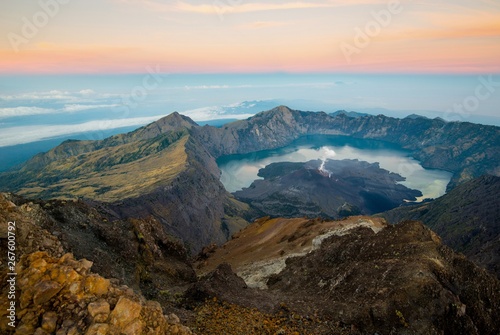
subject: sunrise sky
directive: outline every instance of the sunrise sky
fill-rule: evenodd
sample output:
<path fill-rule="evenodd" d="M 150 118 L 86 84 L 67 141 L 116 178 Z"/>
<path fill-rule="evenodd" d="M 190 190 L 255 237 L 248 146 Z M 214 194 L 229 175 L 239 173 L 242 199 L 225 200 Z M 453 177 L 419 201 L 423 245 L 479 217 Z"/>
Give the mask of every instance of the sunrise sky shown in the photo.
<path fill-rule="evenodd" d="M 302 1 L 280 0 L 271 1 L 239 0 L 176 1 L 160 0 L 18 0 L 0 2 L 0 74 L 71 73 L 143 73 L 147 67 L 159 67 L 165 72 L 175 73 L 272 72 L 337 72 L 456 73 L 500 73 L 500 0 L 415 0 L 411 1 L 367 0 L 332 0 Z M 368 41 L 359 38 L 360 31 L 369 33 Z M 383 20 L 376 21 L 373 13 L 381 13 Z"/>

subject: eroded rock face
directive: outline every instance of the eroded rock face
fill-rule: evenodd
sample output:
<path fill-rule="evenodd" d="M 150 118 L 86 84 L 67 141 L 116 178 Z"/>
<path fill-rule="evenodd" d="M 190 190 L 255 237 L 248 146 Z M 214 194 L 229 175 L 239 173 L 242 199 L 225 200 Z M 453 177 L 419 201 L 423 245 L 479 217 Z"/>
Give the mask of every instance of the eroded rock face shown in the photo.
<path fill-rule="evenodd" d="M 20 303 L 17 312 L 15 334 L 23 334 L 92 335 L 177 334 L 192 334 L 190 329 L 180 324 L 179 319 L 175 315 L 165 316 L 159 303 L 147 300 L 135 293 L 126 286 L 119 286 L 111 281 L 89 271 L 88 260 L 75 260 L 71 254 L 66 254 L 60 258 L 51 257 L 45 252 L 35 252 L 22 257 L 21 262 L 17 265 L 18 295 Z M 0 331 L 4 334 L 14 334 L 14 329 L 8 326 L 6 321 L 8 301 L 4 293 L 0 298 Z"/>
<path fill-rule="evenodd" d="M 422 221 L 442 238 L 444 243 L 456 251 L 464 254 L 470 259 L 494 273 L 500 280 L 500 204 L 498 200 L 498 194 L 500 194 L 500 177 L 485 175 L 457 187 L 445 195 L 433 201 L 406 207 L 402 207 L 380 214 L 393 224 L 406 220 L 415 220 Z"/>
<path fill-rule="evenodd" d="M 116 278 L 149 298 L 156 297 L 160 291 L 169 289 L 173 286 L 186 284 L 196 280 L 195 274 L 187 259 L 188 255 L 182 243 L 166 233 L 161 223 L 152 217 L 141 219 L 120 220 L 98 207 L 93 207 L 81 201 L 62 200 L 44 201 L 29 201 L 11 194 L 0 194 L 0 223 L 6 224 L 10 221 L 16 221 L 17 255 L 29 254 L 38 251 L 46 251 L 51 257 L 60 257 L 69 252 L 80 258 L 87 259 L 85 266 L 105 277 Z M 0 246 L 5 250 L 7 239 L 0 237 Z M 88 285 L 101 285 L 92 281 L 92 276 L 90 276 Z M 60 275 L 67 276 L 68 272 Z"/>
<path fill-rule="evenodd" d="M 410 221 L 394 226 L 388 226 L 376 234 L 370 229 L 358 228 L 349 234 L 339 236 L 335 235 L 323 241 L 321 248 L 302 257 L 287 259 L 285 270 L 268 280 L 270 291 L 288 296 L 287 302 L 291 307 L 307 314 L 318 314 L 324 318 L 348 324 L 354 324 L 363 333 L 389 334 L 394 329 L 400 334 L 459 334 L 498 334 L 500 327 L 500 283 L 494 277 L 442 244 L 438 236 L 420 223 Z"/>
<path fill-rule="evenodd" d="M 274 313 L 284 304 L 289 311 L 300 318 L 311 318 L 308 328 L 311 334 L 331 334 L 333 329 L 352 334 L 498 334 L 500 327 L 500 282 L 486 271 L 444 245 L 436 234 L 419 222 L 410 221 L 394 226 L 383 223 L 380 218 L 359 217 L 338 221 L 329 221 L 298 219 L 259 219 L 220 248 L 208 249 L 197 262 L 198 272 L 205 274 L 194 287 L 196 293 L 252 308 L 256 306 L 249 297 L 261 303 L 258 309 Z M 259 274 L 268 279 L 262 290 L 251 288 L 253 277 L 247 274 Z M 249 288 L 242 288 L 228 265 L 214 266 L 226 261 L 230 263 L 235 272 L 247 282 Z M 278 262 L 284 263 L 275 274 L 268 273 L 267 267 Z"/>

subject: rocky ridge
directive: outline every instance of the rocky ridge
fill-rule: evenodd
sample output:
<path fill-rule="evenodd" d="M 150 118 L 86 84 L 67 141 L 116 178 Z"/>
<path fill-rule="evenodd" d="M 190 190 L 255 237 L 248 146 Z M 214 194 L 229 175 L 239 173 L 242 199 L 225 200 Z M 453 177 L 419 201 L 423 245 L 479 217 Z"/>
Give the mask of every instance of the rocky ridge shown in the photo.
<path fill-rule="evenodd" d="M 251 253 L 256 266 L 252 272 L 266 272 L 264 260 L 270 255 L 285 258 L 284 266 L 274 274 L 268 273 L 267 290 L 263 291 L 267 298 L 259 301 L 279 301 L 294 315 L 318 320 L 331 329 L 311 328 L 314 334 L 336 334 L 347 328 L 355 334 L 497 334 L 500 329 L 499 319 L 500 311 L 500 282 L 485 271 L 443 245 L 439 237 L 420 223 L 409 221 L 394 226 L 371 223 L 365 218 L 366 226 L 349 224 L 345 227 L 333 225 L 318 247 L 301 254 L 291 254 L 286 258 L 289 245 L 299 246 L 304 242 L 294 242 L 308 231 L 320 231 L 325 222 L 289 219 L 285 222 L 275 219 L 265 219 L 250 226 L 226 245 L 207 253 L 208 258 L 200 261 L 200 272 L 228 260 L 237 273 L 246 263 L 245 258 Z M 232 279 L 222 265 L 201 279 L 199 293 L 224 298 L 224 293 L 219 291 L 221 287 L 233 287 L 234 292 L 242 292 L 232 296 L 232 300 L 246 301 L 250 288 L 242 288 L 242 283 Z M 260 244 L 255 245 L 255 236 L 260 236 Z M 251 278 L 246 278 L 247 284 L 252 284 Z"/>
<path fill-rule="evenodd" d="M 174 113 L 165 118 L 127 134 L 117 135 L 101 141 L 67 141 L 47 153 L 35 156 L 17 171 L 2 174 L 0 183 L 3 189 L 10 189 L 23 196 L 33 198 L 82 199 L 86 202 L 102 208 L 121 219 L 132 218 L 145 219 L 152 216 L 162 224 L 166 232 L 180 238 L 195 253 L 208 244 L 225 242 L 228 236 L 248 223 L 242 216 L 248 211 L 248 206 L 238 202 L 225 190 L 219 179 L 219 170 L 214 159 L 190 133 L 190 129 L 198 125 L 188 118 Z"/>
<path fill-rule="evenodd" d="M 385 226 L 384 220 L 379 218 L 375 219 L 365 216 L 356 216 L 337 221 L 318 219 L 297 218 L 293 219 L 264 217 L 257 220 L 251 225 L 234 235 L 232 239 L 219 248 L 214 245 L 204 248 L 194 265 L 199 275 L 205 275 L 209 272 L 215 270 L 220 264 L 225 263 L 229 264 L 236 274 L 245 280 L 246 284 L 251 287 L 262 288 L 267 288 L 267 280 L 273 275 L 278 273 L 284 269 L 288 258 L 304 256 L 310 252 L 319 248 L 323 240 L 333 235 L 339 235 L 348 234 L 351 229 L 362 227 L 367 227 L 377 232 Z"/>
<path fill-rule="evenodd" d="M 63 335 L 67 334 L 76 335 L 81 334 L 90 335 L 107 334 L 111 335 L 132 334 L 192 334 L 190 329 L 181 325 L 178 317 L 174 314 L 164 315 L 160 303 L 146 300 L 126 286 L 119 286 L 115 281 L 106 279 L 89 271 L 93 263 L 84 259 L 76 261 L 71 254 L 66 254 L 59 258 L 50 257 L 46 252 L 35 252 L 22 257 L 16 268 L 18 278 L 17 293 L 20 300 L 15 329 L 7 324 L 9 303 L 5 294 L 0 298 L 1 316 L 0 328 L 3 334 L 26 334 L 45 335 L 52 334 Z"/>
<path fill-rule="evenodd" d="M 380 115 L 365 115 L 358 117 L 350 117 L 343 113 L 334 116 L 319 112 L 306 112 L 293 110 L 281 105 L 269 111 L 260 113 L 251 118 L 231 123 L 219 129 L 210 127 L 192 128 L 193 132 L 200 138 L 215 158 L 231 154 L 240 154 L 281 147 L 285 146 L 301 136 L 317 134 L 350 136 L 354 138 L 375 139 L 392 143 L 410 151 L 412 156 L 420 161 L 424 167 L 452 171 L 453 175 L 449 190 L 461 183 L 487 173 L 500 176 L 498 161 L 500 153 L 500 127 L 460 122 L 446 122 L 440 119 L 412 118 L 397 119 Z"/>
<path fill-rule="evenodd" d="M 413 157 L 420 160 L 424 167 L 452 170 L 453 174 L 449 189 L 485 173 L 499 175 L 497 158 L 500 154 L 500 131 L 498 127 L 420 118 L 396 119 L 380 115 L 351 117 L 343 113 L 333 116 L 323 113 L 295 111 L 281 106 L 247 119 L 234 122 L 219 128 L 208 126 L 201 127 L 188 118 L 175 113 L 130 133 L 115 136 L 99 141 L 67 141 L 47 153 L 37 155 L 17 170 L 1 173 L 0 186 L 3 191 L 12 191 L 31 198 L 81 197 L 89 201 L 98 202 L 123 219 L 131 217 L 143 219 L 151 215 L 161 223 L 166 231 L 185 242 L 194 254 L 210 243 L 220 244 L 255 217 L 255 213 L 228 194 L 219 180 L 220 172 L 214 159 L 224 155 L 251 152 L 285 146 L 301 136 L 316 134 L 342 135 L 357 138 L 375 139 L 390 142 L 410 151 Z"/>
<path fill-rule="evenodd" d="M 155 218 L 120 220 L 78 201 L 57 200 L 33 202 L 8 194 L 0 194 L 0 230 L 6 233 L 8 221 L 16 221 L 16 239 L 18 255 L 26 255 L 40 251 L 47 252 L 50 257 L 59 258 L 68 253 L 74 254 L 77 259 L 87 259 L 93 261 L 93 270 L 106 278 L 115 278 L 149 298 L 157 298 L 162 290 L 175 291 L 175 287 L 182 287 L 196 281 L 196 276 L 188 260 L 188 255 L 182 243 L 164 232 L 161 224 Z M 6 236 L 0 236 L 0 245 L 4 251 L 7 247 Z"/>
<path fill-rule="evenodd" d="M 460 185 L 436 200 L 419 204 L 397 208 L 379 215 L 394 224 L 406 220 L 420 220 L 441 236 L 444 242 L 456 251 L 464 254 L 470 259 L 489 270 L 500 278 L 500 206 L 498 199 L 500 192 L 500 177 L 485 175 Z"/>
<path fill-rule="evenodd" d="M 190 334 L 291 334 L 439 334 L 444 331 L 456 334 L 496 334 L 500 328 L 499 319 L 500 284 L 497 279 L 442 244 L 439 237 L 421 224 L 409 222 L 394 226 L 387 225 L 382 218 L 356 217 L 341 220 L 262 218 L 234 236 L 232 240 L 221 247 L 213 246 L 205 249 L 196 265 L 200 278 L 192 277 L 192 269 L 181 246 L 155 230 L 162 228 L 155 220 L 105 221 L 105 214 L 76 201 L 31 202 L 8 194 L 0 198 L 0 226 L 4 227 L 9 220 L 16 220 L 17 255 L 22 256 L 17 266 L 17 334 Z M 8 282 L 6 262 L 0 266 L 1 287 L 0 316 L 6 323 Z M 126 267 L 123 277 L 117 270 L 129 262 L 131 273 Z M 5 249 L 7 242 L 6 236 L 0 236 L 0 246 Z M 74 258 L 68 251 L 88 256 Z"/>

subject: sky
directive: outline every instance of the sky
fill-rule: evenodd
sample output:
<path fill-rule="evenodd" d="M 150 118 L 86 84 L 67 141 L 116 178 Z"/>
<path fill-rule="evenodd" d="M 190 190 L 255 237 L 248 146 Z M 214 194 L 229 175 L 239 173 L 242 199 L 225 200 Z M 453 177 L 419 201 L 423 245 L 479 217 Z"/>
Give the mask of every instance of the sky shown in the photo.
<path fill-rule="evenodd" d="M 0 74 L 135 73 L 146 73 L 148 66 L 169 73 L 341 72 L 350 73 L 500 73 L 500 0 L 277 0 L 273 1 L 251 0 L 46 0 L 18 0 L 0 2 Z"/>
<path fill-rule="evenodd" d="M 176 111 L 198 121 L 244 118 L 282 104 L 300 110 L 333 112 L 339 109 L 398 117 L 416 114 L 448 120 L 500 125 L 500 0 L 190 0 L 2 0 L 0 4 L 0 158 L 0 170 L 26 159 L 31 155 L 50 148 L 68 138 L 96 139 L 144 125 Z"/>

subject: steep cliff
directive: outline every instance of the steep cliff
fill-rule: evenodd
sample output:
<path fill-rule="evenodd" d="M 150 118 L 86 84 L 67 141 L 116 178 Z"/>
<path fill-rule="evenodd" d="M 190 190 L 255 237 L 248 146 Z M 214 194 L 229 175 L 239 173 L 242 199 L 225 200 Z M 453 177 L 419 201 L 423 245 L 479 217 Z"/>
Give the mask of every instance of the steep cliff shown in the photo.
<path fill-rule="evenodd" d="M 154 123 L 130 133 L 114 136 L 101 141 L 67 141 L 47 153 L 38 155 L 28 162 L 20 170 L 3 174 L 1 181 L 2 187 L 27 197 L 83 199 L 88 203 L 103 207 L 122 219 L 131 218 L 145 219 L 151 215 L 162 224 L 165 230 L 184 241 L 192 252 L 197 252 L 205 245 L 212 243 L 223 243 L 231 234 L 248 223 L 240 216 L 245 214 L 249 207 L 235 200 L 224 188 L 218 179 L 220 173 L 215 160 L 198 140 L 190 135 L 190 129 L 198 126 L 191 120 L 178 114 L 174 113 Z"/>
<path fill-rule="evenodd" d="M 80 201 L 53 200 L 49 201 L 28 201 L 10 194 L 0 194 L 0 228 L 3 233 L 7 231 L 7 222 L 16 221 L 16 233 L 17 255 L 25 255 L 39 251 L 47 252 L 50 257 L 60 257 L 66 253 L 72 253 L 78 258 L 84 258 L 93 262 L 93 270 L 106 277 L 119 279 L 125 284 L 141 292 L 147 297 L 156 297 L 159 291 L 185 285 L 196 280 L 194 272 L 188 261 L 188 255 L 182 243 L 165 232 L 161 224 L 155 218 L 121 220 L 113 216 L 103 208 L 91 207 Z M 2 250 L 6 250 L 7 237 L 2 235 L 0 241 Z"/>
<path fill-rule="evenodd" d="M 486 271 L 444 245 L 436 234 L 420 223 L 408 221 L 398 225 L 386 225 L 379 218 L 359 217 L 338 221 L 329 221 L 298 219 L 261 219 L 248 227 L 221 248 L 209 250 L 201 256 L 197 265 L 199 273 L 205 275 L 195 286 L 192 296 L 215 297 L 234 304 L 238 302 L 246 307 L 271 311 L 269 304 L 280 303 L 274 310 L 278 311 L 284 306 L 289 311 L 290 319 L 301 320 L 301 325 L 308 325 L 306 334 L 340 334 L 347 329 L 352 334 L 496 334 L 500 331 L 500 282 Z M 247 287 L 230 275 L 225 262 L 230 263 L 235 272 L 245 280 Z M 255 291 L 252 287 L 260 287 L 266 289 Z"/>
<path fill-rule="evenodd" d="M 260 113 L 251 118 L 229 124 L 220 129 L 208 127 L 192 129 L 203 141 L 215 157 L 238 153 L 247 153 L 260 150 L 281 147 L 304 135 L 321 134 L 343 135 L 358 138 L 375 139 L 390 142 L 410 151 L 413 157 L 421 161 L 424 167 L 441 169 L 453 172 L 453 177 L 448 189 L 451 189 L 461 183 L 486 173 L 500 175 L 498 160 L 500 153 L 500 128 L 463 122 L 446 122 L 440 119 L 412 118 L 397 119 L 381 115 L 373 116 L 350 117 L 344 114 L 333 116 L 323 113 L 295 111 L 284 106 L 280 106 L 272 110 Z"/>
<path fill-rule="evenodd" d="M 423 222 L 441 236 L 445 244 L 457 251 L 465 254 L 470 259 L 483 266 L 500 277 L 500 205 L 498 197 L 500 193 L 500 177 L 485 175 L 458 186 L 447 194 L 433 201 L 417 205 L 399 208 L 380 214 L 393 224 L 406 220 L 419 220 Z"/>

